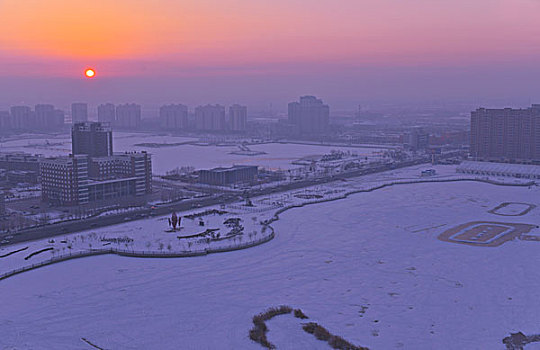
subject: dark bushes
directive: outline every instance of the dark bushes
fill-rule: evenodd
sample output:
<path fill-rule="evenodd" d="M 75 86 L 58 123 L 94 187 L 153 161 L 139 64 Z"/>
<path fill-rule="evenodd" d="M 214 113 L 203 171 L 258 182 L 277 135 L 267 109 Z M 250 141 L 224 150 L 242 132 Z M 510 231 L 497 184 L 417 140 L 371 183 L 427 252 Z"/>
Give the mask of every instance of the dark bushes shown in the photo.
<path fill-rule="evenodd" d="M 301 319 L 307 319 L 308 317 L 299 309 L 294 310 L 288 306 L 281 306 L 276 308 L 271 308 L 262 313 L 255 315 L 252 319 L 254 326 L 249 332 L 250 339 L 260 344 L 267 349 L 276 349 L 275 345 L 269 342 L 266 335 L 268 328 L 265 323 L 267 321 L 278 315 L 289 314 L 293 312 L 295 317 Z M 333 335 L 327 330 L 325 328 L 314 322 L 304 323 L 302 327 L 306 332 L 314 335 L 318 339 L 327 342 L 333 349 L 344 350 L 370 350 L 367 348 L 354 345 L 350 343 L 341 337 Z"/>
<path fill-rule="evenodd" d="M 260 314 L 254 316 L 252 320 L 254 325 L 254 327 L 250 330 L 249 335 L 250 339 L 256 342 L 269 349 L 275 349 L 275 345 L 269 342 L 266 336 L 268 329 L 265 322 L 271 319 L 276 316 L 285 314 L 289 314 L 294 310 L 288 306 L 281 306 L 276 308 L 271 308 L 264 312 Z"/>
<path fill-rule="evenodd" d="M 301 309 L 295 309 L 294 312 L 294 316 L 297 318 L 304 319 L 308 319 L 308 316 L 303 313 Z"/>
<path fill-rule="evenodd" d="M 350 343 L 344 339 L 338 336 L 333 335 L 327 330 L 323 327 L 316 323 L 311 322 L 303 325 L 303 329 L 308 333 L 313 334 L 316 338 L 320 340 L 327 341 L 330 346 L 334 349 L 345 350 L 369 350 L 368 348 L 364 347 L 357 346 Z"/>

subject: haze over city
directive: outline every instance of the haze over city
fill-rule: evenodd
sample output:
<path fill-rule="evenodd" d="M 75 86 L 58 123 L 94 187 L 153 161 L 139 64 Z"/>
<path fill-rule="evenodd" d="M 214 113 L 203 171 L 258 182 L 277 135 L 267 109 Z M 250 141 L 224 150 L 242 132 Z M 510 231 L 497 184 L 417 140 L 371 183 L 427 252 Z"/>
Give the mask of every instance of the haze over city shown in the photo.
<path fill-rule="evenodd" d="M 51 103 L 68 105 L 69 101 L 82 98 L 95 104 L 106 98 L 119 102 L 132 101 L 156 105 L 180 98 L 187 104 L 197 104 L 212 100 L 223 103 L 240 101 L 258 109 L 271 103 L 283 109 L 289 97 L 309 93 L 323 96 L 338 109 L 354 108 L 360 101 L 373 104 L 424 104 L 460 102 L 520 105 L 540 97 L 536 86 L 540 73 L 537 63 L 540 53 L 536 39 L 540 34 L 536 15 L 540 10 L 540 4 L 537 0 L 425 1 L 366 0 L 320 1 L 169 1 L 92 1 L 73 0 L 29 1 L 5 0 L 0 3 L 0 16 L 4 29 L 0 34 L 0 69 L 3 103 Z M 81 71 L 87 66 L 96 67 L 99 79 L 91 82 L 81 80 Z"/>
<path fill-rule="evenodd" d="M 384 349 L 475 349 L 528 350 L 540 343 L 540 271 L 537 266 L 540 243 L 540 0 L 0 0 L 0 350 L 115 349 L 158 350 L 199 349 L 371 350 Z"/>

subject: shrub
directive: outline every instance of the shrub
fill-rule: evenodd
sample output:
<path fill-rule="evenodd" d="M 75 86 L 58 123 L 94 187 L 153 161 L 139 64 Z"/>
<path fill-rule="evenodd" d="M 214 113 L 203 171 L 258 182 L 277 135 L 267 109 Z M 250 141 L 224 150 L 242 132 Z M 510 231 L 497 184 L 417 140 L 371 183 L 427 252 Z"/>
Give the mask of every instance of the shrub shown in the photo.
<path fill-rule="evenodd" d="M 303 329 L 308 333 L 313 334 L 317 339 L 327 341 L 330 346 L 334 349 L 345 350 L 369 350 L 368 348 L 354 345 L 350 343 L 344 339 L 338 336 L 333 335 L 327 330 L 323 327 L 314 322 L 310 322 L 303 325 Z"/>
<path fill-rule="evenodd" d="M 294 312 L 294 316 L 297 318 L 304 319 L 308 319 L 308 316 L 303 313 L 301 309 L 295 309 Z"/>
<path fill-rule="evenodd" d="M 276 316 L 284 314 L 290 314 L 293 310 L 290 306 L 282 306 L 275 308 L 271 308 L 264 312 L 257 315 L 253 316 L 252 320 L 254 327 L 250 330 L 249 335 L 250 339 L 256 342 L 269 349 L 275 349 L 275 345 L 269 342 L 266 336 L 268 329 L 265 322 Z"/>

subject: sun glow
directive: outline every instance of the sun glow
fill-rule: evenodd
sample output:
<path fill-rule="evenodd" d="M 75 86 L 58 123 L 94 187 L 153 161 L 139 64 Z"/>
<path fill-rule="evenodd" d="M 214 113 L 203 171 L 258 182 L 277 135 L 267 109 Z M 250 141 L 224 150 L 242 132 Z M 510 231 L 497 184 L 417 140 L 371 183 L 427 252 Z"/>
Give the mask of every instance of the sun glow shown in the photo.
<path fill-rule="evenodd" d="M 85 70 L 85 76 L 88 78 L 94 78 L 96 74 L 95 70 L 90 68 Z"/>

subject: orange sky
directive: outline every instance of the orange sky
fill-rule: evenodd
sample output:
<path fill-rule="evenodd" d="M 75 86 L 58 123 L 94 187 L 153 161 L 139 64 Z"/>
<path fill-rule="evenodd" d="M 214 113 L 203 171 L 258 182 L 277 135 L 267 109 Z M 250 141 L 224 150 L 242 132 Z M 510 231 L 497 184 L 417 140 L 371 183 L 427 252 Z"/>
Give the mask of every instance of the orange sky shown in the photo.
<path fill-rule="evenodd" d="M 69 75 L 87 65 L 95 65 L 103 73 L 112 75 L 169 74 L 194 68 L 206 67 L 211 71 L 217 67 L 254 67 L 270 65 L 278 71 L 281 64 L 302 63 L 399 65 L 406 64 L 450 64 L 534 60 L 540 58 L 540 26 L 538 22 L 540 1 L 531 0 L 255 0 L 36 0 L 2 0 L 0 4 L 0 74 L 28 74 L 28 65 L 39 66 L 38 75 Z"/>

